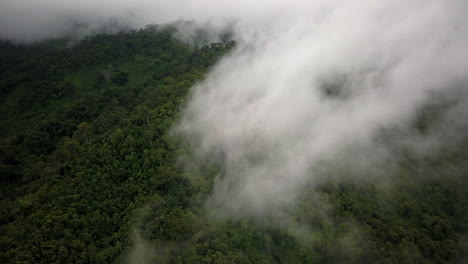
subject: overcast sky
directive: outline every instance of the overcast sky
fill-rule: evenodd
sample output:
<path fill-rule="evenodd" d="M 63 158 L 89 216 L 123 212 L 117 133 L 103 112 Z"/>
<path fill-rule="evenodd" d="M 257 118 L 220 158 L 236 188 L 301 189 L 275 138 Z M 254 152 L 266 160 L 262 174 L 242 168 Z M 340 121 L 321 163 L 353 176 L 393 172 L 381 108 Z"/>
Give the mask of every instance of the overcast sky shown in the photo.
<path fill-rule="evenodd" d="M 0 37 L 4 39 L 26 42 L 61 36 L 68 33 L 77 24 L 83 25 L 82 31 L 92 31 L 111 21 L 137 28 L 153 23 L 163 23 L 181 19 L 197 20 L 201 22 L 209 20 L 223 20 L 229 18 L 241 18 L 245 20 L 255 20 L 283 12 L 285 8 L 298 11 L 305 5 L 306 1 L 280 1 L 276 0 L 270 1 L 263 0 L 253 1 L 242 0 L 232 1 L 197 0 L 84 0 L 80 1 L 68 0 L 1 0 L 0 5 Z"/>
<path fill-rule="evenodd" d="M 338 7 L 346 7 L 346 12 L 350 14 L 360 14 L 360 10 L 372 5 L 377 7 L 382 6 L 380 12 L 383 19 L 393 12 L 414 12 L 417 16 L 420 9 L 432 5 L 436 2 L 445 2 L 437 5 L 453 10 L 451 12 L 465 13 L 467 4 L 462 0 L 428 1 L 414 0 L 404 4 L 405 8 L 397 8 L 403 4 L 389 4 L 394 1 L 372 1 L 368 0 L 358 1 L 331 0 L 327 1 L 319 0 L 259 0 L 255 1 L 247 0 L 226 1 L 206 0 L 83 0 L 79 1 L 69 0 L 0 0 L 0 38 L 18 41 L 26 42 L 61 36 L 67 33 L 78 24 L 82 25 L 81 29 L 82 33 L 91 32 L 112 21 L 118 24 L 138 28 L 147 24 L 168 22 L 180 19 L 187 19 L 201 21 L 220 21 L 228 19 L 237 19 L 246 23 L 270 23 L 265 21 L 272 17 L 283 20 L 285 16 L 297 17 L 306 16 L 317 21 L 322 17 L 333 12 Z"/>

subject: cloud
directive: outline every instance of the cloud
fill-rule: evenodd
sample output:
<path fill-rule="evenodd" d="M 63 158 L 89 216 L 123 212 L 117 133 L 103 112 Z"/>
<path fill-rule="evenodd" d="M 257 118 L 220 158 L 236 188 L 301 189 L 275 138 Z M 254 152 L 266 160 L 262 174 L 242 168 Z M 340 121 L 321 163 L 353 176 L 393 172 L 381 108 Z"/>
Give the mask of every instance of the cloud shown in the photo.
<path fill-rule="evenodd" d="M 202 23 L 208 21 L 215 23 L 236 20 L 258 28 L 262 25 L 262 30 L 277 30 L 278 22 L 282 21 L 283 31 L 287 31 L 288 20 L 291 24 L 298 19 L 306 17 L 312 26 L 337 10 L 336 6 L 341 6 L 340 11 L 345 15 L 342 19 L 349 19 L 362 13 L 361 11 L 372 5 L 381 15 L 378 19 L 391 19 L 390 12 L 405 13 L 414 12 L 419 13 L 419 8 L 425 9 L 429 6 L 437 5 L 437 1 L 412 1 L 404 4 L 412 11 L 405 11 L 399 7 L 403 4 L 380 3 L 368 0 L 359 2 L 338 0 L 325 1 L 321 0 L 310 1 L 300 0 L 268 0 L 250 1 L 246 0 L 230 1 L 196 0 L 85 0 L 81 1 L 63 0 L 2 0 L 0 4 L 0 38 L 20 42 L 28 42 L 63 36 L 77 31 L 83 35 L 93 33 L 115 24 L 124 27 L 136 28 L 155 23 L 165 23 L 180 19 L 195 20 Z M 466 9 L 466 4 L 462 1 L 450 0 L 440 6 L 451 8 L 460 18 Z M 269 28 L 272 21 L 276 21 L 274 29 Z"/>
<path fill-rule="evenodd" d="M 252 19 L 265 16 L 265 14 L 284 6 L 285 2 L 273 1 L 257 1 L 253 3 L 249 1 L 226 2 L 207 0 L 174 0 L 170 1 L 134 0 L 85 0 L 81 1 L 63 0 L 2 0 L 0 4 L 0 39 L 18 42 L 29 42 L 38 41 L 50 38 L 61 37 L 72 34 L 79 35 L 91 34 L 101 31 L 103 27 L 109 30 L 109 25 L 121 27 L 139 28 L 149 24 L 170 22 L 181 19 L 196 20 L 200 22 L 211 21 L 218 21 L 241 17 Z"/>
<path fill-rule="evenodd" d="M 463 26 L 467 21 L 461 10 L 466 10 L 466 4 L 458 1 L 316 1 L 311 4 L 295 2 L 290 6 L 283 4 L 284 12 L 277 13 L 275 7 L 265 16 L 255 20 L 241 20 L 235 32 L 240 44 L 236 50 L 217 65 L 205 80 L 193 88 L 193 93 L 178 129 L 194 140 L 195 149 L 203 153 L 220 153 L 224 168 L 209 205 L 223 210 L 232 216 L 247 215 L 258 216 L 295 203 L 302 186 L 319 180 L 321 164 L 325 162 L 337 162 L 345 157 L 347 164 L 358 163 L 369 168 L 390 157 L 389 149 L 376 141 L 384 130 L 409 130 L 422 107 L 433 100 L 434 94 L 453 93 L 453 87 L 466 82 L 468 74 L 468 35 Z M 442 134 L 433 134 L 431 138 L 422 139 L 415 133 L 404 136 L 401 141 L 414 140 L 413 147 L 426 142 L 443 142 Z M 456 120 L 467 115 L 458 106 Z M 449 127 L 450 133 L 461 134 L 454 126 Z"/>

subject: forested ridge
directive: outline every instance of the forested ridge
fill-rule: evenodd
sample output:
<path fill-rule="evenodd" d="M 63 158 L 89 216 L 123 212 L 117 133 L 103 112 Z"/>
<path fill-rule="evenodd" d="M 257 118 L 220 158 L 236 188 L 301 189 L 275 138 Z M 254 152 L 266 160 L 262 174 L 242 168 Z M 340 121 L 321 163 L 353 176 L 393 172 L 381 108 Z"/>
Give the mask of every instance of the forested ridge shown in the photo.
<path fill-rule="evenodd" d="M 462 263 L 467 258 L 468 240 L 467 232 L 468 190 L 466 174 L 468 170 L 468 139 L 459 145 L 422 159 L 401 155 L 399 166 L 390 170 L 392 185 L 384 190 L 372 182 L 352 177 L 333 178 L 310 188 L 324 199 L 305 193 L 302 201 L 292 213 L 298 222 L 313 230 L 311 237 L 301 239 L 286 229 L 246 217 L 229 220 L 210 217 L 204 205 L 213 188 L 215 177 L 223 171 L 217 159 L 193 159 L 194 151 L 187 139 L 172 132 L 193 85 L 204 78 L 212 66 L 235 47 L 235 42 L 230 40 L 198 46 L 189 45 L 174 38 L 175 28 L 150 26 L 143 29 L 111 35 L 97 35 L 75 42 L 59 39 L 27 45 L 0 43 L 0 161 L 1 200 L 0 229 L 0 263 Z M 419 129 L 425 130 L 434 113 L 421 117 Z M 354 173 L 337 169 L 334 173 Z M 326 217 L 314 212 L 327 212 Z"/>

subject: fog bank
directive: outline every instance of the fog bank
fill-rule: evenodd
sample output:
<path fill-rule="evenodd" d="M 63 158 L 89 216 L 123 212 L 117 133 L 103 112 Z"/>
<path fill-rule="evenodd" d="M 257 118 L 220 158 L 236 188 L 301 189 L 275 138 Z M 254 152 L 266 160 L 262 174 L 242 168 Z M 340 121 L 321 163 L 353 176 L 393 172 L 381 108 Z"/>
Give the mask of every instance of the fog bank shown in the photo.
<path fill-rule="evenodd" d="M 224 170 L 217 183 L 209 206 L 233 216 L 268 214 L 286 206 L 294 205 L 302 186 L 319 181 L 321 165 L 344 162 L 365 168 L 373 168 L 392 160 L 392 151 L 380 141 L 383 131 L 400 131 L 402 137 L 397 140 L 422 155 L 463 134 L 466 123 L 454 120 L 465 120 L 468 113 L 460 110 L 466 103 L 468 44 L 465 15 L 466 5 L 459 1 L 316 1 L 310 4 L 294 2 L 303 8 L 294 9 L 286 5 L 283 11 L 257 20 L 240 20 L 235 29 L 238 48 L 218 64 L 204 81 L 193 88 L 193 93 L 178 129 L 193 140 L 195 148 L 202 153 L 218 153 L 222 159 Z M 455 92 L 458 99 L 457 106 L 444 117 L 439 130 L 423 135 L 413 129 L 415 120 L 426 105 Z"/>

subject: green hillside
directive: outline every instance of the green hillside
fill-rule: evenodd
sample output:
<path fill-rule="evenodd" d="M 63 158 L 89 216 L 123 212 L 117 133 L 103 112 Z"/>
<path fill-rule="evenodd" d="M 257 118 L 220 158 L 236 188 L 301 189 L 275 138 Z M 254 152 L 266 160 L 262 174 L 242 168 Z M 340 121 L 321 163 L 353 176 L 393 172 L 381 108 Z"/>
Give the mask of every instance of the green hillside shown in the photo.
<path fill-rule="evenodd" d="M 248 218 L 226 220 L 211 218 L 203 205 L 210 195 L 216 176 L 223 170 L 216 160 L 190 158 L 194 152 L 187 140 L 171 132 L 189 95 L 189 89 L 198 81 L 202 80 L 212 66 L 235 47 L 235 42 L 214 43 L 200 47 L 189 46 L 172 37 L 175 29 L 168 27 L 149 27 L 140 30 L 112 35 L 97 35 L 78 42 L 55 40 L 28 45 L 0 44 L 0 199 L 0 263 L 422 263 L 459 263 L 467 258 L 468 240 L 467 232 L 468 190 L 466 174 L 468 170 L 468 139 L 463 145 L 445 150 L 423 160 L 401 155 L 399 165 L 389 172 L 393 185 L 386 189 L 371 182 L 356 180 L 352 177 L 333 178 L 310 189 L 321 198 L 305 193 L 300 205 L 290 212 L 297 222 L 310 228 L 311 237 L 300 239 L 289 230 Z M 338 170 L 334 173 L 364 173 Z M 326 217 L 315 212 L 328 212 Z"/>

